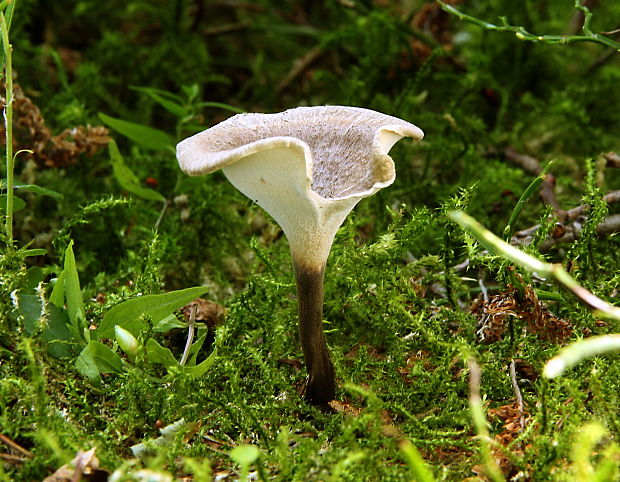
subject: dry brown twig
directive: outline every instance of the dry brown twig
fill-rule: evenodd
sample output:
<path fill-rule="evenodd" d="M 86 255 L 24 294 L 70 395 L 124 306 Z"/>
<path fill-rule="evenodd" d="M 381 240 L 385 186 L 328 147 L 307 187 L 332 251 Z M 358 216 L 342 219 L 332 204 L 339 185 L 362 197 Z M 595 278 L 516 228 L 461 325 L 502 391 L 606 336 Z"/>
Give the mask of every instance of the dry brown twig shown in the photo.
<path fill-rule="evenodd" d="M 290 85 L 306 71 L 325 53 L 324 48 L 317 46 L 311 49 L 301 57 L 293 62 L 293 66 L 280 82 L 276 89 L 277 93 L 281 93 L 286 90 Z"/>
<path fill-rule="evenodd" d="M 0 442 L 9 447 L 9 449 L 13 451 L 18 453 L 20 455 L 16 455 L 9 453 L 0 453 L 0 459 L 10 463 L 22 463 L 29 459 L 33 457 L 32 453 L 4 434 L 0 434 Z"/>

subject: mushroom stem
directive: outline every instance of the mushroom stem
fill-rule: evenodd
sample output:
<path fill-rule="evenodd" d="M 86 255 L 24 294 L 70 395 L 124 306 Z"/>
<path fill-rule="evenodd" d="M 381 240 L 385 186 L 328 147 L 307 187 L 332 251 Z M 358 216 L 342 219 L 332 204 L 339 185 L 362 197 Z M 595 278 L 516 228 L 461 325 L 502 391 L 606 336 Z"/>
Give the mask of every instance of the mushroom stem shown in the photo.
<path fill-rule="evenodd" d="M 326 343 L 322 324 L 323 304 L 323 277 L 325 262 L 318 266 L 311 266 L 294 259 L 294 269 L 298 293 L 299 315 L 299 332 L 304 358 L 308 373 L 308 377 L 304 393 L 306 400 L 315 405 L 325 406 L 335 398 L 335 378 L 333 365 L 330 358 Z"/>

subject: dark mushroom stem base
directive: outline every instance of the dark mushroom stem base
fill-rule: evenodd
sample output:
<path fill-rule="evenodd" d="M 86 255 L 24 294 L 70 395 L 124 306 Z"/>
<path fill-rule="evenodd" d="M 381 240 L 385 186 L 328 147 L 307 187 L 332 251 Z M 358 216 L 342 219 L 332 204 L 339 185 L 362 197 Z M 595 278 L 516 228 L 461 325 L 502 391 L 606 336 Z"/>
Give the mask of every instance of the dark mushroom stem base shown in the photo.
<path fill-rule="evenodd" d="M 329 356 L 322 324 L 323 304 L 323 280 L 324 266 L 314 267 L 294 260 L 294 269 L 298 292 L 299 314 L 299 333 L 306 366 L 308 373 L 308 377 L 304 395 L 306 400 L 314 405 L 325 406 L 335 398 L 335 378 L 333 365 Z"/>

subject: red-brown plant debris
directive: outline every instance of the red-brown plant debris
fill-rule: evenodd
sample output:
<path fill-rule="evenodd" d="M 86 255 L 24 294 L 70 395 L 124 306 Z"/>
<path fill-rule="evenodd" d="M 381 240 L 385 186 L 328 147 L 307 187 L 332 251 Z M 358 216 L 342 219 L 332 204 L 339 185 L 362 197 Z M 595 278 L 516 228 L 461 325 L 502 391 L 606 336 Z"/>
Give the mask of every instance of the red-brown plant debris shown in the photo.
<path fill-rule="evenodd" d="M 14 152 L 25 149 L 33 152 L 31 156 L 39 168 L 56 168 L 74 164 L 78 161 L 80 155 L 92 156 L 102 147 L 106 146 L 110 140 L 108 128 L 101 126 L 77 126 L 63 130 L 60 134 L 54 135 L 47 126 L 39 109 L 30 98 L 26 96 L 18 84 L 14 84 L 13 106 L 14 118 L 13 144 Z M 0 128 L 0 144 L 5 143 L 5 129 L 3 124 Z M 4 109 L 6 102 L 6 98 L 0 97 L 0 107 Z M 0 89 L 5 90 L 4 82 L 0 82 Z"/>
<path fill-rule="evenodd" d="M 208 327 L 210 332 L 213 332 L 217 326 L 221 324 L 226 313 L 226 309 L 222 306 L 214 302 L 200 298 L 198 298 L 185 305 L 181 310 L 181 311 L 186 320 L 189 320 L 192 312 L 195 308 L 195 317 L 193 321 L 199 323 L 205 323 Z"/>
<path fill-rule="evenodd" d="M 506 290 L 496 295 L 489 297 L 486 301 L 481 297 L 477 298 L 472 305 L 471 312 L 479 320 L 477 333 L 481 342 L 488 344 L 500 341 L 509 326 L 509 319 L 512 317 L 525 322 L 526 329 L 543 339 L 561 343 L 572 334 L 572 326 L 570 322 L 560 319 L 550 311 L 541 303 L 532 287 L 524 284 L 523 293 L 519 292 L 513 285 L 509 284 Z"/>
<path fill-rule="evenodd" d="M 528 447 L 526 444 L 513 443 L 521 434 L 526 426 L 531 420 L 530 414 L 527 410 L 521 411 L 519 405 L 516 401 L 512 403 L 487 410 L 487 415 L 490 421 L 494 419 L 503 422 L 502 430 L 494 436 L 495 446 L 492 446 L 493 457 L 504 475 L 508 478 L 515 476 L 519 469 L 514 464 L 505 452 L 509 452 L 517 458 L 523 456 L 524 452 Z M 522 480 L 529 480 L 526 473 L 522 472 Z"/>

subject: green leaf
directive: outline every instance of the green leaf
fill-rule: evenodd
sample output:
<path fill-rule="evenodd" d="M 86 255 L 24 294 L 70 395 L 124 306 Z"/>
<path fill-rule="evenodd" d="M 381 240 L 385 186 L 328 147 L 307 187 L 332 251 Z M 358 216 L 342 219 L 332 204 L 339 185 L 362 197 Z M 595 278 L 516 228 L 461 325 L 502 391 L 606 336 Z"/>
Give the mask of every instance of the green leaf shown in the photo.
<path fill-rule="evenodd" d="M 147 148 L 155 150 L 170 152 L 174 152 L 174 143 L 171 137 L 166 133 L 158 129 L 112 117 L 99 112 L 100 119 L 111 128 L 135 142 Z"/>
<path fill-rule="evenodd" d="M 22 292 L 30 294 L 36 294 L 38 285 L 45 279 L 45 275 L 41 267 L 37 266 L 29 267 L 27 271 L 26 277 L 23 284 Z M 26 250 L 21 252 L 23 253 L 29 251 L 34 251 L 32 250 Z"/>
<path fill-rule="evenodd" d="M 101 385 L 101 373 L 122 373 L 122 360 L 118 355 L 105 345 L 97 341 L 90 341 L 77 358 L 75 365 L 79 373 L 87 377 L 94 385 Z"/>
<path fill-rule="evenodd" d="M 126 164 L 121 154 L 115 141 L 111 140 L 108 145 L 110 155 L 114 174 L 121 187 L 131 193 L 148 200 L 164 202 L 166 200 L 164 196 L 157 191 L 147 188 L 141 186 L 139 178 L 134 173 Z"/>
<path fill-rule="evenodd" d="M 34 256 L 41 256 L 47 254 L 47 250 L 43 248 L 39 248 L 37 249 L 31 249 L 23 250 L 22 252 L 25 256 L 29 257 Z"/>
<path fill-rule="evenodd" d="M 217 108 L 229 111 L 236 113 L 245 113 L 246 111 L 240 108 L 228 104 L 217 102 L 201 102 L 196 105 L 199 107 L 208 107 Z"/>
<path fill-rule="evenodd" d="M 32 192 L 36 194 L 49 196 L 59 200 L 64 198 L 61 193 L 39 186 L 31 184 L 26 184 L 24 185 L 15 185 L 13 189 L 20 190 L 24 190 Z"/>
<path fill-rule="evenodd" d="M 64 308 L 64 298 L 65 284 L 64 282 L 65 278 L 65 274 L 64 269 L 59 275 L 55 282 L 49 301 L 54 305 L 59 308 Z"/>
<path fill-rule="evenodd" d="M 14 195 L 13 200 L 13 212 L 16 212 L 21 210 L 25 208 L 26 207 L 26 203 L 20 198 Z M 5 210 L 6 212 L 6 200 L 7 196 L 6 194 L 2 194 L 1 196 L 0 194 L 0 210 L 4 212 Z"/>
<path fill-rule="evenodd" d="M 58 359 L 75 357 L 78 352 L 80 339 L 77 328 L 72 327 L 70 323 L 67 311 L 52 304 L 47 304 L 48 318 L 47 324 L 42 335 L 42 340 L 46 346 L 50 355 Z"/>
<path fill-rule="evenodd" d="M 198 378 L 203 376 L 213 365 L 217 358 L 216 352 L 214 350 L 209 356 L 209 357 L 199 364 L 195 366 L 187 366 L 183 367 L 183 371 L 192 378 Z"/>
<path fill-rule="evenodd" d="M 19 314 L 23 317 L 24 329 L 27 335 L 31 335 L 34 331 L 39 320 L 40 320 L 43 306 L 40 297 L 35 294 L 30 294 L 18 293 L 18 300 Z"/>
<path fill-rule="evenodd" d="M 189 352 L 191 356 L 188 361 L 186 366 L 192 366 L 196 365 L 197 356 L 205 341 L 209 331 L 207 327 L 206 329 L 198 330 L 199 335 L 197 339 L 191 346 Z M 204 332 L 201 335 L 200 332 Z"/>
<path fill-rule="evenodd" d="M 164 365 L 168 369 L 181 366 L 169 349 L 162 346 L 156 341 L 150 337 L 146 344 L 146 352 L 148 360 L 152 363 L 156 363 Z"/>
<path fill-rule="evenodd" d="M 74 255 L 72 247 L 73 245 L 73 240 L 71 240 L 65 252 L 65 257 L 63 273 L 64 275 L 64 292 L 67 305 L 67 309 L 71 323 L 77 327 L 81 326 L 86 320 L 81 289 Z"/>
<path fill-rule="evenodd" d="M 177 96 L 165 91 L 148 87 L 130 87 L 134 90 L 146 93 L 152 99 L 177 117 L 182 118 L 187 116 L 188 112 L 179 101 L 182 100 Z"/>
<path fill-rule="evenodd" d="M 184 94 L 186 95 L 189 102 L 193 101 L 198 95 L 200 93 L 200 89 L 198 83 L 194 83 L 190 85 L 183 85 L 181 88 Z"/>
<path fill-rule="evenodd" d="M 112 338 L 114 335 L 114 326 L 118 325 L 132 332 L 136 337 L 139 333 L 130 325 L 138 318 L 143 315 L 149 315 L 155 324 L 175 311 L 208 291 L 208 288 L 203 286 L 190 288 L 157 295 L 147 295 L 125 301 L 115 306 L 106 313 L 99 327 L 98 332 L 99 336 L 105 338 Z"/>
<path fill-rule="evenodd" d="M 179 321 L 174 314 L 171 314 L 153 324 L 153 331 L 159 333 L 165 333 L 171 330 L 176 328 L 180 328 L 187 329 L 188 324 L 185 322 Z"/>

